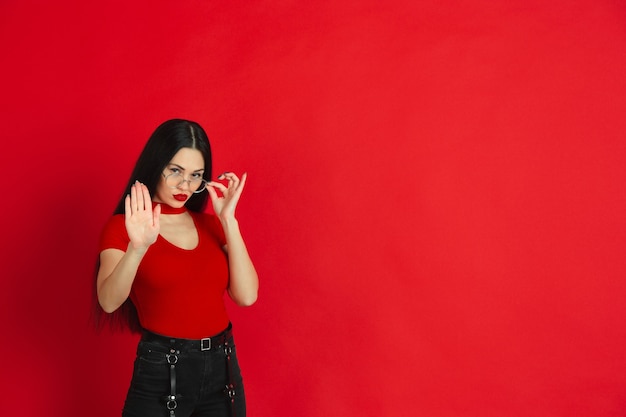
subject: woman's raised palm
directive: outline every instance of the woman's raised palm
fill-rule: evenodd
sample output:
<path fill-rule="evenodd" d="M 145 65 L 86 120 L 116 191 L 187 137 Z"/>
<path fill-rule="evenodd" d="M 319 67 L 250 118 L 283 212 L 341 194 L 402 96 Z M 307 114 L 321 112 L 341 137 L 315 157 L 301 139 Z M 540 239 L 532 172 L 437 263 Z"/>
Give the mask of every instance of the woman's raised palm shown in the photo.
<path fill-rule="evenodd" d="M 159 218 L 161 209 L 159 204 L 153 209 L 149 192 L 146 186 L 136 181 L 131 187 L 130 195 L 127 195 L 125 201 L 125 224 L 130 241 L 134 248 L 139 249 L 146 249 L 155 242 L 158 236 L 160 228 Z"/>

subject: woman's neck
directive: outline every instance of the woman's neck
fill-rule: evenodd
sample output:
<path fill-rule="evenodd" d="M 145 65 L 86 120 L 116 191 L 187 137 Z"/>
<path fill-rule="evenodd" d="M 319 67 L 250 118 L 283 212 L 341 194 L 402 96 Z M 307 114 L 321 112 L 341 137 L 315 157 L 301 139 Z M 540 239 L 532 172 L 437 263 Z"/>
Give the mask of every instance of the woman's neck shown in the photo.
<path fill-rule="evenodd" d="M 162 205 L 161 206 L 161 214 L 169 215 L 170 214 L 181 214 L 186 212 L 187 210 L 186 206 L 183 205 L 182 207 L 178 208 L 172 207 L 164 203 L 160 202 L 153 202 L 153 208 L 158 204 Z"/>

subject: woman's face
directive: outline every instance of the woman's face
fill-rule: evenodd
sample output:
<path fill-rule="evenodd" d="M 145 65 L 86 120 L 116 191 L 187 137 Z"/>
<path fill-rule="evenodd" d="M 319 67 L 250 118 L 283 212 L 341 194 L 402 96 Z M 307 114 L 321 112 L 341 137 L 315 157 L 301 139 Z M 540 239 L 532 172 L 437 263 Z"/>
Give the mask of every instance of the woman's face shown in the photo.
<path fill-rule="evenodd" d="M 189 148 L 181 148 L 174 156 L 165 168 L 156 189 L 156 193 L 153 197 L 153 201 L 166 204 L 174 208 L 182 207 L 196 189 L 200 186 L 202 177 L 204 172 L 204 159 L 200 150 Z M 180 184 L 174 185 L 183 180 Z M 167 177 L 170 177 L 168 182 Z"/>

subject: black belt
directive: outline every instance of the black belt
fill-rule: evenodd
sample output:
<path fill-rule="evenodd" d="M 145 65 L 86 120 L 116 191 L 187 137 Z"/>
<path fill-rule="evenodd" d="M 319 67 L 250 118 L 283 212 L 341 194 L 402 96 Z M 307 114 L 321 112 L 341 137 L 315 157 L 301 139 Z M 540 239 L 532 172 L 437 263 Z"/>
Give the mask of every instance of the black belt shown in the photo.
<path fill-rule="evenodd" d="M 200 351 L 206 351 L 217 348 L 226 344 L 232 337 L 232 324 L 229 324 L 228 328 L 216 336 L 200 339 L 194 339 L 174 338 L 153 333 L 148 331 L 143 331 L 142 340 L 150 342 L 156 342 L 165 346 L 181 351 L 195 350 Z"/>

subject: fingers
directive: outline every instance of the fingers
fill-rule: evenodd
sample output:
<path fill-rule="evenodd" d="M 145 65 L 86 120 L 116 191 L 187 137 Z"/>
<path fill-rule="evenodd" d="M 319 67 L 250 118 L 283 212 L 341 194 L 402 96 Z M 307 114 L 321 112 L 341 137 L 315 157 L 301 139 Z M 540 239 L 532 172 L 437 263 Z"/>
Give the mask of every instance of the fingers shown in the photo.
<path fill-rule="evenodd" d="M 161 204 L 157 204 L 153 211 L 153 224 L 156 230 L 159 230 L 160 228 L 160 218 L 161 208 Z"/>
<path fill-rule="evenodd" d="M 241 190 L 244 188 L 247 177 L 247 173 L 243 173 L 240 183 L 238 188 Z"/>
<path fill-rule="evenodd" d="M 219 179 L 226 179 L 233 176 L 237 177 L 236 176 L 233 172 L 225 172 L 221 174 L 216 178 Z"/>
<path fill-rule="evenodd" d="M 238 182 L 239 184 L 239 179 L 235 173 L 231 172 L 226 172 L 222 174 L 216 179 L 222 180 L 226 180 L 228 181 L 228 185 L 229 189 L 232 185 L 236 185 Z"/>
<path fill-rule="evenodd" d="M 130 194 L 126 196 L 125 203 L 125 209 L 127 214 L 132 214 L 141 211 L 148 210 L 146 209 L 152 210 L 152 206 L 150 194 L 147 186 L 137 181 L 131 185 Z"/>
<path fill-rule="evenodd" d="M 228 180 L 228 185 L 224 189 L 232 189 L 236 190 L 241 188 L 242 190 L 244 184 L 247 177 L 247 173 L 243 173 L 241 180 L 239 178 L 235 173 L 231 172 L 224 172 L 216 178 L 219 180 Z M 217 187 L 223 192 L 222 188 Z M 213 183 L 222 185 L 216 182 Z"/>
<path fill-rule="evenodd" d="M 208 182 L 207 185 L 207 192 L 208 190 L 210 200 L 213 201 L 217 200 L 219 197 L 217 194 L 217 193 L 214 188 L 218 183 Z"/>
<path fill-rule="evenodd" d="M 131 199 L 130 195 L 126 195 L 125 200 L 125 217 L 128 218 L 131 214 Z"/>
<path fill-rule="evenodd" d="M 144 210 L 151 210 L 152 212 L 152 204 L 150 194 L 148 189 L 146 185 L 142 184 L 139 185 L 141 185 L 142 197 L 143 204 L 144 206 Z"/>
<path fill-rule="evenodd" d="M 208 181 L 209 189 L 209 190 L 213 190 L 214 193 L 216 188 L 222 192 L 223 193 L 225 193 L 226 192 L 228 188 L 223 184 L 218 182 L 213 181 L 209 182 Z"/>
<path fill-rule="evenodd" d="M 135 182 L 135 183 L 131 185 L 130 194 L 130 207 L 131 209 L 130 214 L 134 213 L 134 212 L 138 211 L 137 189 L 137 182 Z"/>

